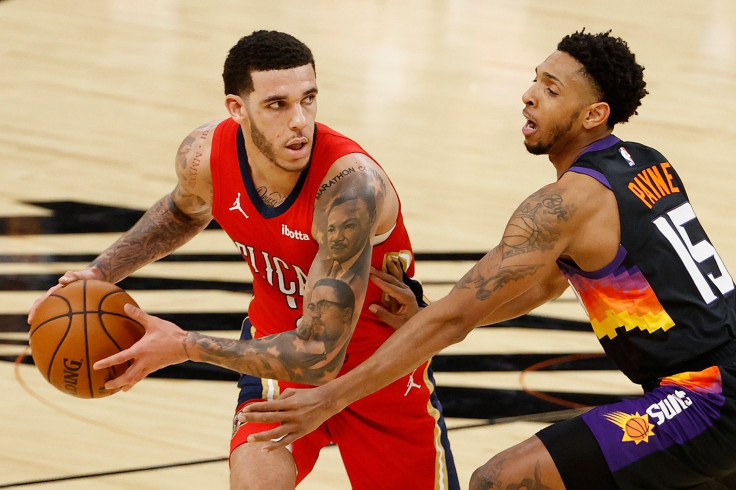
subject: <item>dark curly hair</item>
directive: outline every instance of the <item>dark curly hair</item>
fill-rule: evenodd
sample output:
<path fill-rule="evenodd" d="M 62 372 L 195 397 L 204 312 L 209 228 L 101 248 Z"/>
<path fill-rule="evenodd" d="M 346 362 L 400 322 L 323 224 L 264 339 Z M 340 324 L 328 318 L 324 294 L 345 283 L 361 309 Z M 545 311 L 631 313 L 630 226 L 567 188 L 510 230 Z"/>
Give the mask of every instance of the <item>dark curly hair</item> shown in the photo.
<path fill-rule="evenodd" d="M 276 31 L 258 30 L 247 36 L 241 38 L 230 50 L 224 64 L 223 75 L 225 95 L 232 94 L 239 95 L 243 93 L 247 94 L 253 91 L 252 71 L 259 71 L 276 70 L 293 68 L 309 64 L 314 68 L 315 64 L 311 51 L 305 44 L 288 34 Z"/>
<path fill-rule="evenodd" d="M 635 55 L 630 51 L 626 42 L 620 38 L 610 36 L 611 31 L 596 34 L 586 33 L 584 29 L 579 32 L 565 36 L 558 44 L 557 49 L 570 55 L 583 65 L 587 77 L 592 81 L 600 99 L 610 106 L 610 114 L 607 125 L 612 129 L 616 123 L 626 123 L 632 115 L 637 114 L 637 109 L 641 104 L 641 99 L 648 94 L 643 76 L 644 68 L 636 62 Z"/>

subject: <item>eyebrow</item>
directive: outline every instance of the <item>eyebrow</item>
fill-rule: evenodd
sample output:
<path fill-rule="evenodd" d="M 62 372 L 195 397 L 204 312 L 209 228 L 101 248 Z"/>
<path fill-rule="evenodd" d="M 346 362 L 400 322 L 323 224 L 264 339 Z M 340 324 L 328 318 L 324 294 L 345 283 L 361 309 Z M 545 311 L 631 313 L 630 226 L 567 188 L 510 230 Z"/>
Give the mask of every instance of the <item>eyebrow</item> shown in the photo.
<path fill-rule="evenodd" d="M 542 71 L 541 76 L 548 78 L 554 81 L 563 87 L 565 87 L 565 85 L 560 78 L 556 77 L 556 76 L 549 73 L 550 72 Z M 535 69 L 535 73 L 539 76 L 538 69 Z"/>
<path fill-rule="evenodd" d="M 262 100 L 262 103 L 267 104 L 274 102 L 288 99 L 288 96 L 283 94 L 275 94 Z M 318 90 L 316 86 L 314 86 L 302 93 L 302 97 L 309 95 L 314 95 L 318 93 Z"/>

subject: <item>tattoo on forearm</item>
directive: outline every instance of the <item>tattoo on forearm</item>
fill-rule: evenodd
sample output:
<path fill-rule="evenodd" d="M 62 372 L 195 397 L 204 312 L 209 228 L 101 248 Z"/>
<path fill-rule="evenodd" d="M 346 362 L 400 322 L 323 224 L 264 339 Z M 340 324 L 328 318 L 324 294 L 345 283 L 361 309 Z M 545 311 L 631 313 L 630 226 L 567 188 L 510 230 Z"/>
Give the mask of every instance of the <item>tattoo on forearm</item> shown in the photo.
<path fill-rule="evenodd" d="M 170 195 L 167 195 L 146 212 L 137 223 L 94 261 L 90 264 L 99 268 L 105 279 L 111 282 L 116 282 L 143 266 L 167 255 L 186 242 L 204 228 L 208 223 L 210 219 L 195 220 L 181 212 L 174 203 Z"/>
<path fill-rule="evenodd" d="M 185 350 L 190 358 L 197 361 L 218 365 L 242 373 L 246 373 L 265 378 L 295 381 L 308 384 L 322 384 L 339 371 L 347 344 L 347 340 L 338 349 L 340 355 L 327 355 L 323 346 L 317 351 L 297 342 L 294 330 L 258 339 L 246 341 L 210 337 L 194 332 L 189 332 L 185 340 Z"/>
<path fill-rule="evenodd" d="M 496 274 L 492 276 L 486 277 L 480 267 L 475 267 L 470 271 L 459 281 L 455 287 L 459 289 L 476 289 L 475 297 L 479 300 L 485 300 L 489 298 L 493 292 L 503 287 L 509 283 L 518 280 L 535 273 L 542 265 L 526 265 L 524 266 L 512 266 L 503 268 Z"/>

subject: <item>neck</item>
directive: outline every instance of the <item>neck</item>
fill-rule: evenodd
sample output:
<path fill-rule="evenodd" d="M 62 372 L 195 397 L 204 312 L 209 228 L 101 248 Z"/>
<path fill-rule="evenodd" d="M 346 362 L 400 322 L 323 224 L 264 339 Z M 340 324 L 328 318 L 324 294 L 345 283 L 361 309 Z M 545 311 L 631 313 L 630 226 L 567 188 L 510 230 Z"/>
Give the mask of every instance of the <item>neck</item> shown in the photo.
<path fill-rule="evenodd" d="M 245 143 L 246 153 L 251 177 L 255 186 L 264 202 L 270 206 L 280 204 L 292 191 L 296 185 L 304 169 L 298 170 L 291 170 L 283 168 L 261 152 L 247 137 Z"/>
<path fill-rule="evenodd" d="M 612 134 L 612 129 L 605 127 L 596 130 L 582 133 L 558 150 L 551 150 L 548 154 L 549 159 L 554 166 L 557 172 L 557 178 L 561 177 L 563 173 L 569 169 L 581 153 L 593 143 Z"/>

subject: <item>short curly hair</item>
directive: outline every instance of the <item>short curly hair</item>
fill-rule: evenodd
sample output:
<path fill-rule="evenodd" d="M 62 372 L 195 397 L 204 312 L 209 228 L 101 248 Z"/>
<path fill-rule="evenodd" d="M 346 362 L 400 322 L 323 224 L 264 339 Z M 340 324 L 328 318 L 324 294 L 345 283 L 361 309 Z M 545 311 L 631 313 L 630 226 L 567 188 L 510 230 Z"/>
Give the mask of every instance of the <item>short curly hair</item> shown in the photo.
<path fill-rule="evenodd" d="M 225 94 L 247 94 L 253 91 L 252 71 L 262 71 L 288 69 L 310 64 L 315 68 L 315 62 L 311 51 L 305 44 L 288 34 L 276 31 L 259 30 L 241 38 L 230 50 L 224 64 L 223 77 Z"/>
<path fill-rule="evenodd" d="M 641 99 L 648 94 L 643 76 L 644 67 L 637 63 L 635 57 L 624 40 L 610 35 L 611 31 L 596 34 L 586 33 L 585 29 L 566 36 L 558 44 L 557 49 L 570 55 L 583 65 L 586 75 L 593 83 L 602 101 L 608 103 L 610 110 L 607 126 L 612 129 L 616 123 L 626 123 L 632 115 L 637 114 L 637 109 L 641 104 Z"/>

